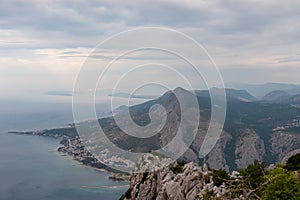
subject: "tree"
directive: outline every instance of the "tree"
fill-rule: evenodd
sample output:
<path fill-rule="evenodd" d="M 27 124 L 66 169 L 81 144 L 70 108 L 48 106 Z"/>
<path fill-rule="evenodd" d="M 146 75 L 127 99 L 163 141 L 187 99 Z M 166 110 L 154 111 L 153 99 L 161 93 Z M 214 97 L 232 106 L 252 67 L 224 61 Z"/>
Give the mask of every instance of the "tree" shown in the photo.
<path fill-rule="evenodd" d="M 245 186 L 246 187 L 253 190 L 254 189 L 258 188 L 261 184 L 265 182 L 266 180 L 265 176 L 267 172 L 266 169 L 267 166 L 265 162 L 260 162 L 257 160 L 255 160 L 253 164 L 249 165 L 246 169 L 243 169 L 239 170 L 241 174 L 244 178 Z"/>
<path fill-rule="evenodd" d="M 213 170 L 212 174 L 213 178 L 214 185 L 218 186 L 219 187 L 224 182 L 226 183 L 229 179 L 230 177 L 228 173 L 223 169 L 218 169 L 220 170 Z"/>
<path fill-rule="evenodd" d="M 288 171 L 282 166 L 280 165 L 270 172 L 267 178 L 271 181 L 263 187 L 261 191 L 261 195 L 262 199 L 267 200 L 299 200 L 300 198 L 300 182 L 295 175 L 294 172 Z"/>
<path fill-rule="evenodd" d="M 290 171 L 295 171 L 300 170 L 300 154 L 296 154 L 296 155 L 290 157 L 287 161 L 285 168 Z"/>

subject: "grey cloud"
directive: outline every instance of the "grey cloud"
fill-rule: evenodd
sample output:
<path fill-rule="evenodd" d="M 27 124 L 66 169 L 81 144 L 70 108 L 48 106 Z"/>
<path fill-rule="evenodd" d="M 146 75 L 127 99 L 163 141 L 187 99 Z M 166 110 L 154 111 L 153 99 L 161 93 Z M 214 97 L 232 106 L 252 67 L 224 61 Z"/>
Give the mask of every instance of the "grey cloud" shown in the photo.
<path fill-rule="evenodd" d="M 93 0 L 68 0 L 64 1 L 54 0 L 50 1 L 28 0 L 2 0 L 0 4 L 0 52 L 2 56 L 11 58 L 21 56 L 31 59 L 32 56 L 42 56 L 32 53 L 37 49 L 70 49 L 80 47 L 93 48 L 100 42 L 112 35 L 124 30 L 139 26 L 167 26 L 188 34 L 204 45 L 211 54 L 217 60 L 221 57 L 227 59 L 223 72 L 224 76 L 228 81 L 257 82 L 264 81 L 289 80 L 298 81 L 296 77 L 290 78 L 288 72 L 295 74 L 295 69 L 285 68 L 285 65 L 294 64 L 300 60 L 297 56 L 283 57 L 287 55 L 294 55 L 299 52 L 300 18 L 299 12 L 300 2 L 296 0 L 277 1 L 271 0 L 260 1 L 246 0 L 203 0 L 199 1 L 161 0 L 146 1 L 140 0 L 123 1 L 119 0 L 105 0 L 101 1 Z M 272 56 L 281 58 L 273 69 L 260 63 L 255 66 L 247 66 L 248 59 L 260 57 L 270 57 Z M 57 56 L 61 58 L 86 57 L 79 52 L 70 50 L 62 52 Z M 99 59 L 112 59 L 104 52 L 99 52 L 94 56 Z M 128 59 L 145 59 L 142 57 L 131 57 Z M 279 68 L 278 63 L 283 64 Z M 237 55 L 235 57 L 229 55 Z M 222 63 L 218 63 L 222 67 Z"/>
<path fill-rule="evenodd" d="M 52 40 L 54 36 L 48 32 L 54 32 L 63 37 L 72 36 L 76 39 L 87 41 L 85 37 L 98 38 L 113 30 L 123 30 L 129 27 L 136 26 L 167 26 L 177 28 L 193 27 L 203 31 L 205 35 L 212 35 L 214 39 L 224 35 L 230 35 L 251 34 L 255 37 L 259 36 L 263 32 L 278 26 L 288 20 L 296 20 L 300 17 L 294 13 L 298 12 L 297 6 L 286 6 L 281 10 L 281 3 L 262 3 L 249 1 L 217 0 L 213 0 L 209 4 L 202 6 L 187 6 L 185 2 L 177 3 L 156 0 L 156 1 L 83 1 L 52 1 L 49 3 L 32 0 L 11 2 L 6 0 L 2 4 L 0 8 L 1 23 L 2 28 L 26 30 L 34 30 L 39 37 L 48 37 Z M 286 4 L 291 3 L 295 1 L 288 0 Z M 273 32 L 275 35 L 280 33 Z"/>

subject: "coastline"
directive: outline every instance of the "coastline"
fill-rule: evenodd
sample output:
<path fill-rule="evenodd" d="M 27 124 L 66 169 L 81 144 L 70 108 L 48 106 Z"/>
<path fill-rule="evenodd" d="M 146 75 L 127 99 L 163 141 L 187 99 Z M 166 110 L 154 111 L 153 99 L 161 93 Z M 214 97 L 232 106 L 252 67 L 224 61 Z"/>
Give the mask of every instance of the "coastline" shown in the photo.
<path fill-rule="evenodd" d="M 48 137 L 55 138 L 60 140 L 59 143 L 61 146 L 56 149 L 58 152 L 62 153 L 62 156 L 72 156 L 74 161 L 75 159 L 80 165 L 90 167 L 97 171 L 104 172 L 105 172 L 109 174 L 108 179 L 109 179 L 113 181 L 128 181 L 130 177 L 130 174 L 119 171 L 109 167 L 98 161 L 91 153 L 87 151 L 81 141 L 81 140 L 78 135 L 74 135 L 68 136 L 57 133 L 57 132 L 49 134 L 49 130 L 48 129 L 44 129 L 44 130 L 24 132 L 20 131 L 8 131 L 9 134 L 26 135 L 32 135 Z"/>

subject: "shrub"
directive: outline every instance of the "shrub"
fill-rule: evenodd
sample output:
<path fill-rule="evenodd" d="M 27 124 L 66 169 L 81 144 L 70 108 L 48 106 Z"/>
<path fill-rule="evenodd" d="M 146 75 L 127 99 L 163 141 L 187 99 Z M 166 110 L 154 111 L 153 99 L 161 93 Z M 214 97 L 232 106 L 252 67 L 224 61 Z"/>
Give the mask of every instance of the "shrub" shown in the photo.
<path fill-rule="evenodd" d="M 219 170 L 213 170 L 212 174 L 214 185 L 219 187 L 219 186 L 223 184 L 221 183 L 228 181 L 230 177 L 228 173 L 225 170 L 221 169 Z"/>
<path fill-rule="evenodd" d="M 171 167 L 171 170 L 174 171 L 172 172 L 176 174 L 184 172 L 183 171 L 183 166 L 187 163 L 184 161 L 178 161 L 176 165 L 173 167 Z"/>
<path fill-rule="evenodd" d="M 203 177 L 204 182 L 206 183 L 210 183 L 210 179 L 211 181 L 210 176 L 211 178 L 210 174 L 205 174 Z"/>
<path fill-rule="evenodd" d="M 156 200 L 157 196 L 158 195 L 156 191 L 152 194 L 151 200 Z"/>
<path fill-rule="evenodd" d="M 277 166 L 274 170 L 271 171 L 269 177 L 271 181 L 271 182 L 266 185 L 262 190 L 261 193 L 262 199 L 269 200 L 269 199 L 276 200 L 299 200 L 300 198 L 300 181 L 298 180 L 293 172 L 288 171 L 281 166 Z"/>
<path fill-rule="evenodd" d="M 206 190 L 203 196 L 203 199 L 207 200 L 211 200 L 215 199 L 215 196 L 214 192 L 210 190 Z"/>
<path fill-rule="evenodd" d="M 296 154 L 296 155 L 290 157 L 287 161 L 285 168 L 290 171 L 295 171 L 300 170 L 300 154 Z"/>
<path fill-rule="evenodd" d="M 265 162 L 260 162 L 256 160 L 255 160 L 253 164 L 249 165 L 246 169 L 239 170 L 241 174 L 244 178 L 245 183 L 248 188 L 253 189 L 258 188 L 261 184 L 265 182 L 266 178 L 265 175 L 267 174 L 266 167 L 267 166 Z"/>

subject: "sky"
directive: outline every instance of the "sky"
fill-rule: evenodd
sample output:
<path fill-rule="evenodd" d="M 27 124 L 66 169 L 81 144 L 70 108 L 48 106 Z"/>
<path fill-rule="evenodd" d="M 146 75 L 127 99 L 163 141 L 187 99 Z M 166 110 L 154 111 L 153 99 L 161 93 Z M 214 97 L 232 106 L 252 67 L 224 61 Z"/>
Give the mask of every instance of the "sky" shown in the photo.
<path fill-rule="evenodd" d="M 59 91 L 59 94 L 71 91 L 77 76 L 85 61 L 98 44 L 111 36 L 127 30 L 142 27 L 165 27 L 179 31 L 193 38 L 205 48 L 218 66 L 225 82 L 262 83 L 267 82 L 300 83 L 299 75 L 300 71 L 300 22 L 300 0 L 288 0 L 282 1 L 266 0 L 262 1 L 254 0 L 156 0 L 149 1 L 143 0 L 98 0 L 63 0 L 0 0 L 0 99 L 24 98 L 29 97 L 36 98 L 54 91 Z M 101 51 L 99 48 L 98 56 L 107 58 L 110 52 Z M 160 79 L 165 79 L 158 71 L 155 76 Z M 114 88 L 113 84 L 103 86 L 108 89 Z M 141 60 L 136 55 L 131 61 Z M 63 98 L 69 98 L 70 94 L 65 94 Z M 164 58 L 157 57 L 157 61 Z"/>

